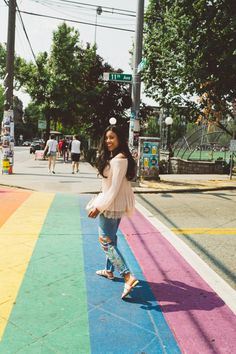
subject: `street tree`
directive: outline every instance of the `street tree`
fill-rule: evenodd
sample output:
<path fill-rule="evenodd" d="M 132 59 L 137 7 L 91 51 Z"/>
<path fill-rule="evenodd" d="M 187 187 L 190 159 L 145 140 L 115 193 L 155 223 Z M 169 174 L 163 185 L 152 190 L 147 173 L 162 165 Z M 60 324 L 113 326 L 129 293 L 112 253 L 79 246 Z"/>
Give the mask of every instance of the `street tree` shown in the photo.
<path fill-rule="evenodd" d="M 35 63 L 18 59 L 18 63 L 16 71 L 16 77 L 18 84 L 18 88 L 23 88 L 31 96 L 32 100 L 40 109 L 46 119 L 47 127 L 46 139 L 49 134 L 52 123 L 54 128 L 59 125 L 63 130 L 76 132 L 80 129 L 87 134 L 93 137 L 98 135 L 107 125 L 110 117 L 115 116 L 118 121 L 127 125 L 128 118 L 125 113 L 130 104 L 130 90 L 127 86 L 110 82 L 104 83 L 102 79 L 104 71 L 115 71 L 108 63 L 103 63 L 103 59 L 96 53 L 96 47 L 92 46 L 88 43 L 84 46 L 80 41 L 79 32 L 63 23 L 53 34 L 53 38 L 50 53 L 41 53 L 37 55 Z"/>
<path fill-rule="evenodd" d="M 213 121 L 220 125 L 220 121 L 228 115 L 232 114 L 232 104 L 236 98 L 236 20 L 236 4 L 234 0 L 217 0 L 213 1 L 205 0 L 156 0 L 150 0 L 145 17 L 144 54 L 147 60 L 147 66 L 143 75 L 148 94 L 159 102 L 165 108 L 170 111 L 173 106 L 190 108 L 191 117 L 198 119 L 199 115 L 203 115 L 205 119 Z M 210 114 L 204 114 L 204 108 L 208 107 L 208 113 L 210 104 Z M 194 101 L 193 97 L 200 97 L 200 101 Z"/>

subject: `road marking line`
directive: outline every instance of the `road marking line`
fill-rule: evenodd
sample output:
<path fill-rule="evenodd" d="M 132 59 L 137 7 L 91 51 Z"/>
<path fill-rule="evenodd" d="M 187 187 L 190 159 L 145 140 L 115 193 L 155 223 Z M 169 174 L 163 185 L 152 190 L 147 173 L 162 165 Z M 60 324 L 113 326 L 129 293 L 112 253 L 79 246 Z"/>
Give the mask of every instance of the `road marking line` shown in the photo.
<path fill-rule="evenodd" d="M 1 287 L 0 302 L 1 317 L 0 320 L 0 340 L 3 334 L 23 279 L 26 270 L 35 246 L 38 237 L 49 208 L 54 197 L 54 194 L 50 194 L 35 192 L 10 216 L 4 225 L 0 228 L 0 241 L 2 238 L 5 242 L 1 245 L 0 252 L 1 265 L 0 266 L 0 283 L 5 285 Z M 18 273 L 16 266 L 22 266 L 22 271 Z"/>
<path fill-rule="evenodd" d="M 179 253 L 193 268 L 208 284 L 228 306 L 232 310 L 235 315 L 236 313 L 236 291 L 225 281 L 213 270 L 183 241 L 176 236 L 170 229 L 161 222 L 148 210 L 140 204 L 141 203 L 136 202 L 136 207 L 149 221 L 155 227 L 161 232 L 162 236 L 172 244 L 172 245 Z"/>
<path fill-rule="evenodd" d="M 171 228 L 171 232 L 172 231 L 176 234 L 207 234 L 226 235 L 224 234 L 231 235 L 236 235 L 236 228 Z"/>

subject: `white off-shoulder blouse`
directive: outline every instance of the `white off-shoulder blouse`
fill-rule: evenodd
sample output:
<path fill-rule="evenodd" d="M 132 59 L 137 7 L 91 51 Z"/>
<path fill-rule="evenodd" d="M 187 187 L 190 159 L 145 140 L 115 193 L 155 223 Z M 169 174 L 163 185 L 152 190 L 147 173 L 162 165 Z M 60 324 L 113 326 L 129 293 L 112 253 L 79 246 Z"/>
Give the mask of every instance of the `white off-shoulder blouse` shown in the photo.
<path fill-rule="evenodd" d="M 117 156 L 110 160 L 110 164 L 104 169 L 104 175 L 108 178 L 102 178 L 102 192 L 97 196 L 93 202 L 93 207 L 96 208 L 108 218 L 121 218 L 125 214 L 130 216 L 134 210 L 134 203 L 135 205 L 134 194 L 131 185 L 130 181 L 127 180 L 126 175 L 127 170 L 128 166 L 128 162 L 127 158 L 121 158 Z"/>

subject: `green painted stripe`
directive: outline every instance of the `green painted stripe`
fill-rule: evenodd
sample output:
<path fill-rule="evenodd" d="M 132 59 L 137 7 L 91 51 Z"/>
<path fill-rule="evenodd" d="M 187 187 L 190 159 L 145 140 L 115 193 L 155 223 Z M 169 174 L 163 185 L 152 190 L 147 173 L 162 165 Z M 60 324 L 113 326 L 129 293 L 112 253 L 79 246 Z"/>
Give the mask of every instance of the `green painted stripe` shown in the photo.
<path fill-rule="evenodd" d="M 50 208 L 31 259 L 22 285 L 0 346 L 0 354 L 15 353 L 29 354 L 40 353 L 51 353 L 90 354 L 89 329 L 87 311 L 87 302 L 83 258 L 81 228 L 79 213 L 78 197 L 57 194 Z"/>
<path fill-rule="evenodd" d="M 45 194 L 38 192 L 34 192 L 20 205 L 18 207 L 0 228 L 0 282 L 1 286 L 0 297 L 0 337 L 2 338 L 19 290 L 35 246 L 46 216 L 55 194 Z"/>

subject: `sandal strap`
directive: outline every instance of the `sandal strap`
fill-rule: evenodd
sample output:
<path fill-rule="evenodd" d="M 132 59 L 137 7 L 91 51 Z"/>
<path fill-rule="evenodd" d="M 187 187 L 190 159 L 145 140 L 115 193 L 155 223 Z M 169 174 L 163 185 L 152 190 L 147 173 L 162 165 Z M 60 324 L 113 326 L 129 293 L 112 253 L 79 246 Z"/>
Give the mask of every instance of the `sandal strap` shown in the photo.
<path fill-rule="evenodd" d="M 114 275 L 110 275 L 108 274 L 106 269 L 102 269 L 104 270 L 97 270 L 96 273 L 97 275 L 102 276 L 110 280 L 113 280 L 114 279 Z"/>
<path fill-rule="evenodd" d="M 123 292 L 121 298 L 124 299 L 131 291 L 139 282 L 137 279 L 133 279 L 135 280 L 130 284 L 126 283 L 125 282 Z"/>
<path fill-rule="evenodd" d="M 127 291 L 131 289 L 133 287 L 128 284 L 126 282 L 124 286 L 124 292 L 126 290 Z"/>

